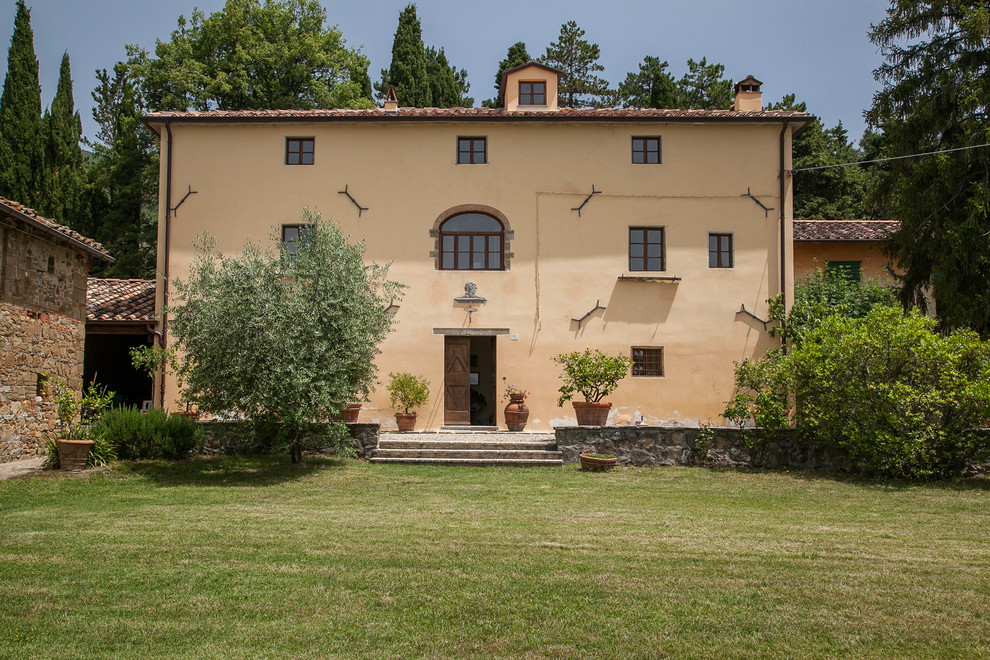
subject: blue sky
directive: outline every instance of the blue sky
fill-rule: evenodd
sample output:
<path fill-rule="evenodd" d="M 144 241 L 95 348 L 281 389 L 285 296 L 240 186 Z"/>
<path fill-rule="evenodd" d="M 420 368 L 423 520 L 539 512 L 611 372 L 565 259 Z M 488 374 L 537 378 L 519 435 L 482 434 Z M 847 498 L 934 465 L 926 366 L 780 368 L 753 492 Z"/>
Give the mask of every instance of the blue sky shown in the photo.
<path fill-rule="evenodd" d="M 649 54 L 668 61 L 676 78 L 684 73 L 688 57 L 725 64 L 727 77 L 737 81 L 751 73 L 764 82 L 764 103 L 792 92 L 829 126 L 841 121 L 857 141 L 865 126 L 862 116 L 877 88 L 871 72 L 882 60 L 866 36 L 870 24 L 881 21 L 889 4 L 886 0 L 636 0 L 501 0 L 492 3 L 469 0 L 423 0 L 416 2 L 426 44 L 444 47 L 450 63 L 466 69 L 476 103 L 493 95 L 493 82 L 498 63 L 512 43 L 523 40 L 535 58 L 558 36 L 561 23 L 574 19 L 586 32 L 585 38 L 600 45 L 605 77 L 615 86 Z M 95 69 L 110 67 L 125 56 L 124 45 L 137 44 L 152 50 L 156 39 L 167 40 L 180 14 L 190 15 L 195 6 L 209 13 L 222 8 L 224 0 L 29 0 L 45 106 L 54 95 L 62 52 L 70 52 L 76 104 L 83 116 L 85 134 L 95 133 L 90 111 Z M 387 68 L 398 15 L 408 0 L 370 0 L 342 2 L 323 0 L 330 23 L 339 25 L 350 46 L 361 46 L 371 61 L 371 78 L 377 81 L 381 68 Z M 0 71 L 4 74 L 15 10 L 14 0 L 0 0 Z"/>

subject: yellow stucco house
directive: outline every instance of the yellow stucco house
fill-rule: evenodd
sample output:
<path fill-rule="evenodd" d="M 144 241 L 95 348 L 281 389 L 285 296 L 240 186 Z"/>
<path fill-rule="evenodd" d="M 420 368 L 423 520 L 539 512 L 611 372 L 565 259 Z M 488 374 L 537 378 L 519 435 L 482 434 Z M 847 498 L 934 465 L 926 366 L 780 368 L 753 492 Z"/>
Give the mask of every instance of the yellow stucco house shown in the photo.
<path fill-rule="evenodd" d="M 776 342 L 765 330 L 766 299 L 782 291 L 789 300 L 793 289 L 791 137 L 813 119 L 807 113 L 762 110 L 760 83 L 751 76 L 737 84 L 734 107 L 726 110 L 597 109 L 557 108 L 557 70 L 533 62 L 505 72 L 503 108 L 407 108 L 390 96 L 382 108 L 360 110 L 157 112 L 143 120 L 161 136 L 158 310 L 168 295 L 167 278 L 186 275 L 195 236 L 205 231 L 215 235 L 223 252 L 238 252 L 247 240 L 266 241 L 274 225 L 294 241 L 304 206 L 336 221 L 349 235 L 366 238 L 368 259 L 392 263 L 391 276 L 409 286 L 379 360 L 380 372 L 409 371 L 431 381 L 431 401 L 419 411 L 419 429 L 454 425 L 503 427 L 501 395 L 507 382 L 531 391 L 529 429 L 540 430 L 575 422 L 572 408 L 556 406 L 559 377 L 551 355 L 592 347 L 632 357 L 634 368 L 612 396 L 611 424 L 715 421 L 733 390 L 733 362 L 758 355 Z M 361 421 L 395 427 L 386 392 L 381 386 L 361 412 Z M 174 407 L 176 384 L 166 382 L 163 402 Z"/>

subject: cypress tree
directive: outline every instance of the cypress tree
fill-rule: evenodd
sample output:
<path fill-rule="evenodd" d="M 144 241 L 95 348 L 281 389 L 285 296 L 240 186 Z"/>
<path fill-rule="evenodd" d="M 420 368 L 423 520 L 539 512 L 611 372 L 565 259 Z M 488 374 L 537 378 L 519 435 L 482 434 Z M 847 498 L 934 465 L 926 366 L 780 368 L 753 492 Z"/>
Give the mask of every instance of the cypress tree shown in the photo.
<path fill-rule="evenodd" d="M 431 47 L 426 50 L 428 71 L 432 105 L 439 108 L 457 107 L 461 105 L 461 95 L 455 77 L 455 73 L 446 58 L 443 48 L 438 50 Z"/>
<path fill-rule="evenodd" d="M 524 42 L 517 42 L 508 48 L 506 59 L 500 61 L 498 69 L 495 75 L 495 83 L 496 95 L 493 99 L 489 99 L 482 102 L 482 106 L 496 108 L 501 107 L 502 103 L 501 98 L 501 80 L 502 76 L 505 71 L 527 63 L 532 59 L 528 52 Z"/>
<path fill-rule="evenodd" d="M 74 109 L 73 95 L 69 56 L 66 52 L 62 59 L 56 95 L 45 117 L 47 132 L 45 156 L 45 198 L 41 200 L 40 206 L 46 214 L 74 227 L 79 220 L 79 207 L 83 184 L 83 163 L 80 142 L 82 135 L 81 117 Z"/>
<path fill-rule="evenodd" d="M 41 112 L 41 93 L 38 61 L 34 52 L 33 33 L 30 23 L 30 13 L 23 0 L 17 0 L 17 9 L 8 57 L 8 67 L 0 100 L 0 195 L 33 207 L 40 204 L 42 174 L 44 162 L 44 129 Z"/>
<path fill-rule="evenodd" d="M 382 79 L 376 89 L 383 96 L 389 84 L 395 88 L 397 100 L 401 106 L 426 107 L 433 105 L 429 76 L 427 56 L 423 42 L 421 24 L 417 16 L 415 4 L 410 4 L 400 13 L 398 27 L 393 41 L 391 66 L 388 70 L 382 70 Z"/>

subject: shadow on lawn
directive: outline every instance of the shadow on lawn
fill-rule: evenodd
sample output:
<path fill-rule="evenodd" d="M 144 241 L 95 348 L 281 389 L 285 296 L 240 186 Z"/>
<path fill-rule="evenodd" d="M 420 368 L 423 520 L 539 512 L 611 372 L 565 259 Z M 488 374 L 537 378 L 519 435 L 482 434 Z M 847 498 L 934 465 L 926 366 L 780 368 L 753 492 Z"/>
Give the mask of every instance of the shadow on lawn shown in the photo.
<path fill-rule="evenodd" d="M 959 491 L 990 491 L 990 479 L 984 476 L 966 477 L 955 477 L 943 480 L 910 480 L 875 477 L 832 471 L 738 467 L 708 467 L 712 472 L 727 472 L 785 474 L 796 479 L 809 482 L 820 481 L 827 481 L 865 488 L 885 490 L 904 490 L 921 487 L 940 490 Z"/>
<path fill-rule="evenodd" d="M 302 466 L 292 466 L 289 456 L 263 455 L 243 456 L 201 456 L 182 461 L 139 461 L 126 463 L 117 469 L 145 477 L 160 486 L 246 487 L 268 487 L 294 481 L 327 469 L 340 469 L 345 465 L 344 461 L 332 458 L 307 456 Z"/>

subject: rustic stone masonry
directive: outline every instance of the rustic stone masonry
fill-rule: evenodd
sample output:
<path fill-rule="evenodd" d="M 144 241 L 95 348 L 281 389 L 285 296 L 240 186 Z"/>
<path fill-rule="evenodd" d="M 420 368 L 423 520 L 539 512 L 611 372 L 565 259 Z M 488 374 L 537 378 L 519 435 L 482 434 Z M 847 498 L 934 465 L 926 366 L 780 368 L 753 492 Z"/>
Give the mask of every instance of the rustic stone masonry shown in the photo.
<path fill-rule="evenodd" d="M 87 278 L 90 263 L 89 255 L 60 242 L 59 238 L 0 214 L 0 462 L 44 453 L 47 434 L 56 426 L 55 404 L 40 399 L 39 376 L 43 374 L 64 379 L 71 389 L 81 390 L 84 352 Z"/>
<path fill-rule="evenodd" d="M 817 445 L 798 442 L 793 433 L 785 432 L 756 444 L 754 449 L 747 448 L 746 433 L 753 434 L 757 431 L 741 431 L 737 428 L 713 427 L 709 430 L 711 435 L 706 452 L 704 436 L 699 443 L 700 428 L 678 427 L 618 426 L 614 427 L 559 427 L 555 429 L 557 445 L 565 463 L 576 463 L 580 453 L 595 453 L 616 455 L 618 465 L 637 466 L 667 466 L 701 464 L 718 467 L 744 466 L 817 470 L 840 470 L 848 468 L 848 458 L 837 450 Z"/>

